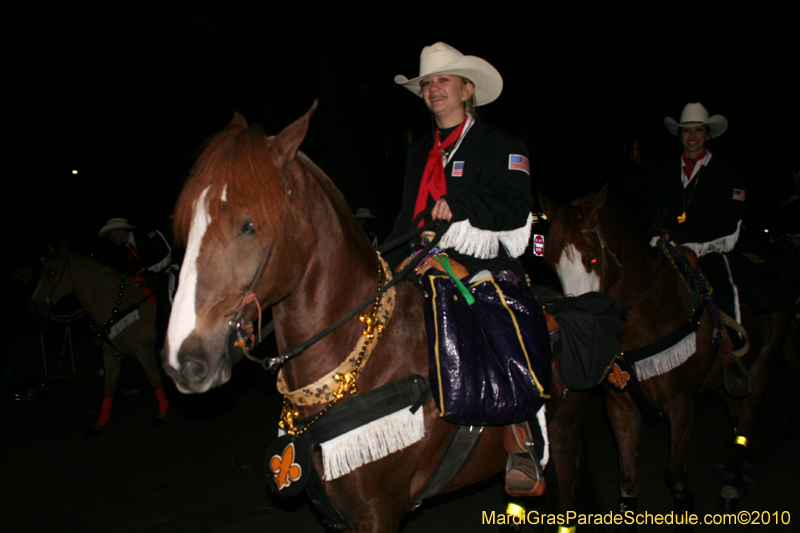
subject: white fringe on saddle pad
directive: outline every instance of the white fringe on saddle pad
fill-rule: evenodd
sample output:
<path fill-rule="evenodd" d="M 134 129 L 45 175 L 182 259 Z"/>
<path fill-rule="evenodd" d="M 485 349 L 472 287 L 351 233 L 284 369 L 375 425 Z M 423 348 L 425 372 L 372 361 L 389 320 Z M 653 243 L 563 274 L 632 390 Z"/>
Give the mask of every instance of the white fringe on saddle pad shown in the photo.
<path fill-rule="evenodd" d="M 469 219 L 453 223 L 440 242 L 441 249 L 452 248 L 460 253 L 482 259 L 487 259 L 497 257 L 499 252 L 499 245 L 503 244 L 511 258 L 517 258 L 524 253 L 530 240 L 533 222 L 533 215 L 529 214 L 525 225 L 516 229 L 503 231 L 492 231 L 474 227 L 470 224 Z"/>
<path fill-rule="evenodd" d="M 637 378 L 641 381 L 663 374 L 681 365 L 691 356 L 696 352 L 696 333 L 692 332 L 675 345 L 666 350 L 635 363 L 634 366 L 636 370 Z"/>
<path fill-rule="evenodd" d="M 546 409 L 546 404 L 540 408 L 537 414 L 537 418 L 544 441 L 544 447 L 540 463 L 543 470 L 545 468 L 549 460 L 549 437 L 547 432 Z"/>
<path fill-rule="evenodd" d="M 126 328 L 134 322 L 140 318 L 139 311 L 140 310 L 136 309 L 135 310 L 126 315 L 115 324 L 111 327 L 108 335 L 108 339 L 112 340 L 118 335 Z"/>
<path fill-rule="evenodd" d="M 413 415 L 408 407 L 357 428 L 321 444 L 324 473 L 323 480 L 334 480 L 366 464 L 380 459 L 420 441 L 425 435 L 423 409 L 419 408 Z"/>

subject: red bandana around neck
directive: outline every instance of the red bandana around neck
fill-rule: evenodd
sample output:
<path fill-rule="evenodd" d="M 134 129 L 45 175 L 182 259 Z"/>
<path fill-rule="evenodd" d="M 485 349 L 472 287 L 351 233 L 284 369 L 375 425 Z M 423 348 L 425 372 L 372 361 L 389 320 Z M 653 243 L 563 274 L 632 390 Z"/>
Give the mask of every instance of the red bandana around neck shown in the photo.
<path fill-rule="evenodd" d="M 693 159 L 688 159 L 685 154 L 682 154 L 682 157 L 685 164 L 684 169 L 684 173 L 686 177 L 690 179 L 695 167 L 698 162 L 702 162 L 706 154 L 704 149 L 698 156 Z"/>
<path fill-rule="evenodd" d="M 446 181 L 442 159 L 442 152 L 454 144 L 460 137 L 467 121 L 466 117 L 465 120 L 446 138 L 444 142 L 440 142 L 439 130 L 437 127 L 434 133 L 434 142 L 428 157 L 420 185 L 415 205 L 413 218 L 426 209 L 429 194 L 436 201 L 446 194 Z M 423 222 L 421 219 L 417 227 L 423 227 Z"/>

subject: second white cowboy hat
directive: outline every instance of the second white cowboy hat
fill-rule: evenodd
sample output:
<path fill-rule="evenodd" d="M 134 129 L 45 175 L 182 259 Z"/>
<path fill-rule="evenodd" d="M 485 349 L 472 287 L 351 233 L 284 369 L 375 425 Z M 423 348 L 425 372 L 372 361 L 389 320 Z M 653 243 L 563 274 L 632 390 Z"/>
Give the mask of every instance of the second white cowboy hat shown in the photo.
<path fill-rule="evenodd" d="M 477 106 L 489 104 L 499 97 L 503 88 L 503 80 L 498 71 L 488 62 L 475 56 L 467 56 L 446 43 L 438 42 L 423 49 L 420 58 L 419 76 L 410 80 L 405 75 L 396 75 L 394 81 L 398 84 L 402 85 L 418 96 L 422 97 L 422 89 L 419 84 L 420 80 L 436 74 L 452 74 L 461 76 L 471 81 L 475 88 L 475 101 Z"/>
<path fill-rule="evenodd" d="M 721 136 L 726 130 L 728 126 L 728 121 L 723 115 L 716 115 L 709 117 L 709 113 L 701 103 L 689 103 L 684 108 L 680 117 L 680 122 L 676 122 L 673 118 L 667 116 L 664 120 L 666 128 L 674 135 L 678 135 L 678 128 L 697 126 L 700 125 L 708 125 L 714 138 Z"/>
<path fill-rule="evenodd" d="M 124 229 L 129 230 L 136 229 L 136 227 L 128 224 L 127 219 L 123 218 L 113 218 L 108 220 L 106 225 L 102 227 L 99 233 L 99 237 L 103 237 L 113 230 L 120 229 Z"/>

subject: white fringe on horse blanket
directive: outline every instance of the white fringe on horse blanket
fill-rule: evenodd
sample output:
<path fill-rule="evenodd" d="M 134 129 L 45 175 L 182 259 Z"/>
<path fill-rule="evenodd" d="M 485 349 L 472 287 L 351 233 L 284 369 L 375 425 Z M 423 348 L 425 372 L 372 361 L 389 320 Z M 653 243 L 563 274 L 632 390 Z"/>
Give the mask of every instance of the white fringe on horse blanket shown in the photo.
<path fill-rule="evenodd" d="M 420 441 L 425 435 L 423 409 L 419 408 L 412 415 L 411 408 L 407 407 L 343 434 L 321 444 L 324 473 L 322 480 L 334 480 L 366 464 L 380 459 Z"/>
<path fill-rule="evenodd" d="M 637 378 L 641 381 L 663 374 L 681 365 L 696 352 L 696 333 L 692 332 L 675 345 L 661 352 L 635 363 L 634 366 L 636 370 Z"/>

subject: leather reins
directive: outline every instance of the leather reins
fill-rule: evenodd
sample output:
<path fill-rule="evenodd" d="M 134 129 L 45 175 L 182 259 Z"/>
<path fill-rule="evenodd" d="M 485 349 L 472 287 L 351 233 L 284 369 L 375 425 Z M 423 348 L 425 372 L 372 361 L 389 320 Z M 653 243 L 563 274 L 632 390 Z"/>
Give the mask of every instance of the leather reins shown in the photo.
<path fill-rule="evenodd" d="M 244 294 L 242 301 L 229 322 L 229 329 L 225 343 L 226 355 L 230 358 L 230 348 L 231 344 L 241 349 L 245 357 L 260 364 L 264 370 L 269 370 L 274 373 L 289 360 L 301 354 L 307 349 L 348 321 L 405 277 L 424 259 L 427 254 L 439 241 L 450 226 L 450 222 L 439 220 L 431 220 L 422 227 L 415 230 L 378 248 L 378 252 L 390 250 L 428 230 L 435 228 L 435 237 L 425 245 L 421 253 L 419 253 L 395 275 L 393 279 L 348 313 L 317 334 L 279 356 L 260 359 L 253 357 L 249 352 L 261 342 L 261 309 L 254 291 L 256 286 L 261 280 L 271 253 L 271 246 L 267 251 L 248 291 Z M 254 302 L 258 308 L 259 328 L 259 337 L 256 343 L 252 322 L 243 318 L 249 302 Z M 271 320 L 264 328 L 268 335 L 274 328 L 274 324 Z M 422 213 L 414 220 L 413 225 L 421 218 L 430 214 L 429 210 Z M 232 337 L 235 333 L 238 339 L 232 342 Z"/>

